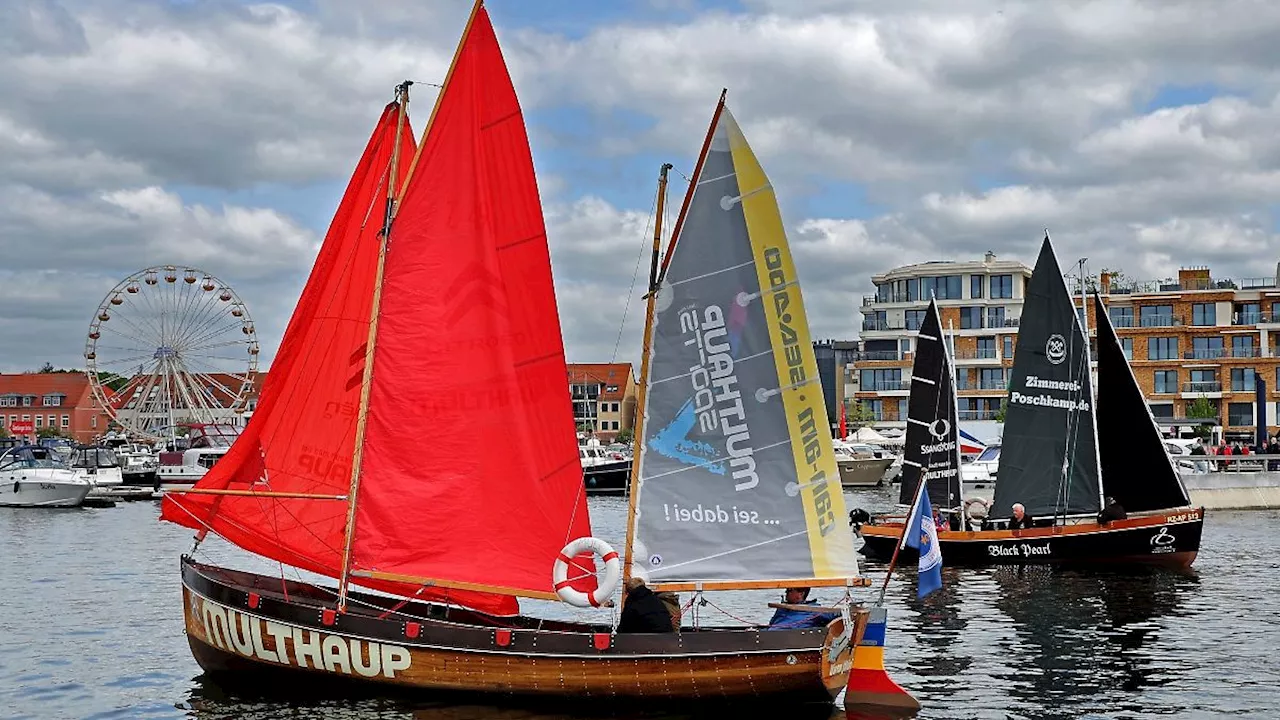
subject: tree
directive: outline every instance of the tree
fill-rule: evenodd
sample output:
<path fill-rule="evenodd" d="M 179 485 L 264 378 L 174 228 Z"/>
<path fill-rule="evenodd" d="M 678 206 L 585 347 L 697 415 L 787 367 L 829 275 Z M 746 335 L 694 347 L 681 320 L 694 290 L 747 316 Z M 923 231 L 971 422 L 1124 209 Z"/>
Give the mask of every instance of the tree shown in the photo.
<path fill-rule="evenodd" d="M 1205 395 L 1202 395 L 1186 407 L 1186 415 L 1188 419 L 1212 420 L 1215 425 L 1219 417 L 1219 411 Z M 1211 436 L 1211 428 L 1209 423 L 1196 423 L 1194 431 L 1198 438 L 1205 439 Z"/>
<path fill-rule="evenodd" d="M 852 430 L 863 427 L 877 421 L 875 414 L 867 405 L 856 399 L 850 399 L 845 402 L 846 418 L 846 427 Z"/>
<path fill-rule="evenodd" d="M 61 433 L 57 428 L 51 427 L 41 427 L 36 430 L 36 434 L 37 438 L 63 437 Z"/>
<path fill-rule="evenodd" d="M 627 444 L 632 442 L 633 436 L 634 434 L 632 428 L 625 428 L 618 432 L 615 438 L 616 442 Z"/>
<path fill-rule="evenodd" d="M 45 362 L 40 368 L 37 372 L 44 374 L 54 373 L 55 369 L 51 362 Z"/>
<path fill-rule="evenodd" d="M 1004 423 L 1007 409 L 1007 399 L 1002 399 L 999 408 L 993 416 L 993 420 L 994 420 L 1000 423 Z"/>

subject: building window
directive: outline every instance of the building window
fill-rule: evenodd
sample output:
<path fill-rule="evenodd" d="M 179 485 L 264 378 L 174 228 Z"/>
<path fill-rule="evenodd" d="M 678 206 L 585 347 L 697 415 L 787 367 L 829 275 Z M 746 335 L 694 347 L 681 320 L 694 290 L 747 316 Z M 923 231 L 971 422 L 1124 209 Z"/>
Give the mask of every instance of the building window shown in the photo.
<path fill-rule="evenodd" d="M 1177 372 L 1173 370 L 1158 370 L 1154 372 L 1154 392 L 1158 394 L 1171 394 L 1177 392 Z"/>
<path fill-rule="evenodd" d="M 43 416 L 37 414 L 34 418 L 34 428 L 43 428 Z"/>
<path fill-rule="evenodd" d="M 977 338 L 977 349 L 975 357 L 979 359 L 994 359 L 996 356 L 996 348 L 995 337 L 991 336 Z"/>
<path fill-rule="evenodd" d="M 1213 337 L 1196 337 L 1192 339 L 1193 343 L 1192 355 L 1194 359 L 1214 359 L 1223 357 L 1225 353 L 1223 339 L 1220 335 Z"/>
<path fill-rule="evenodd" d="M 70 424 L 70 416 L 65 414 L 61 416 L 61 429 L 68 429 Z"/>
<path fill-rule="evenodd" d="M 874 421 L 883 421 L 883 401 L 876 399 L 865 399 L 861 401 L 863 409 Z"/>
<path fill-rule="evenodd" d="M 98 417 L 96 414 L 91 416 L 91 428 L 97 429 L 98 424 Z"/>
<path fill-rule="evenodd" d="M 1254 342 L 1254 337 L 1250 335 L 1237 335 L 1232 337 L 1232 357 L 1241 358 L 1255 357 L 1257 354 Z"/>
<path fill-rule="evenodd" d="M 906 300 L 909 302 L 917 301 L 921 299 L 919 289 L 919 280 L 915 278 L 911 278 L 906 281 Z"/>
<path fill-rule="evenodd" d="M 1172 403 L 1159 403 L 1157 404 L 1150 404 L 1149 407 L 1153 417 L 1160 418 L 1174 418 L 1174 407 Z"/>
<path fill-rule="evenodd" d="M 876 297 L 877 302 L 890 302 L 892 290 L 892 283 L 881 283 L 876 285 L 877 292 Z"/>
<path fill-rule="evenodd" d="M 1150 337 L 1148 343 L 1148 359 L 1153 360 L 1168 360 L 1177 358 L 1178 350 L 1178 339 L 1174 337 Z M 1144 310 L 1144 322 L 1145 320 L 1145 308 Z"/>
<path fill-rule="evenodd" d="M 982 327 L 982 308 L 974 306 L 960 307 L 960 329 L 978 329 Z"/>
<path fill-rule="evenodd" d="M 1185 391 L 1202 393 L 1207 392 L 1220 392 L 1221 388 L 1216 376 L 1216 371 L 1211 369 L 1194 369 L 1190 371 L 1190 382 Z"/>
<path fill-rule="evenodd" d="M 974 299 L 981 299 L 983 296 L 983 283 L 985 276 L 979 275 L 970 275 L 970 297 Z"/>
<path fill-rule="evenodd" d="M 1169 327 L 1174 325 L 1173 312 L 1173 305 L 1152 305 L 1143 307 L 1142 306 L 1140 318 L 1142 327 Z"/>
<path fill-rule="evenodd" d="M 1255 377 L 1253 368 L 1232 368 L 1230 372 L 1231 382 L 1231 390 L 1234 392 L 1242 392 L 1253 391 L 1255 388 Z"/>
<path fill-rule="evenodd" d="M 967 390 L 974 389 L 974 386 L 971 380 L 972 375 L 970 370 L 966 368 L 956 368 L 956 390 Z"/>
<path fill-rule="evenodd" d="M 979 389 L 984 390 L 1002 390 L 1006 388 L 1007 384 L 1005 377 L 1005 372 L 1003 368 L 981 368 L 979 378 Z"/>
<path fill-rule="evenodd" d="M 1253 411 L 1253 403 L 1250 402 L 1244 403 L 1233 402 L 1228 404 L 1228 426 L 1249 426 L 1254 424 Z"/>
<path fill-rule="evenodd" d="M 1121 338 L 1120 341 L 1122 349 L 1126 359 L 1131 361 L 1133 358 L 1133 338 Z"/>
<path fill-rule="evenodd" d="M 860 371 L 860 390 L 865 392 L 882 391 L 895 391 L 903 388 L 900 368 L 883 368 L 881 369 L 865 369 Z"/>
<path fill-rule="evenodd" d="M 34 396 L 28 396 L 23 396 L 22 401 L 22 407 L 31 407 L 34 403 Z"/>
<path fill-rule="evenodd" d="M 905 314 L 906 330 L 919 330 L 924 320 L 928 310 L 908 310 Z"/>
<path fill-rule="evenodd" d="M 1004 335 L 1002 338 L 1003 350 L 1003 354 L 1002 356 L 1004 360 L 1008 360 L 1013 357 L 1014 347 L 1014 337 L 1011 335 Z"/>
<path fill-rule="evenodd" d="M 991 307 L 987 308 L 987 327 L 992 328 L 1000 328 L 1005 326 L 1005 307 Z"/>
<path fill-rule="evenodd" d="M 42 397 L 42 405 L 46 407 L 60 407 L 63 396 L 58 394 L 49 394 Z"/>
<path fill-rule="evenodd" d="M 57 416 L 50 414 L 47 418 L 48 427 L 52 428 L 56 428 Z"/>
<path fill-rule="evenodd" d="M 1199 326 L 1211 326 L 1216 325 L 1216 303 L 1196 303 L 1192 305 L 1192 325 Z"/>
<path fill-rule="evenodd" d="M 886 311 L 877 311 L 866 315 L 863 324 L 863 331 L 889 330 Z"/>
<path fill-rule="evenodd" d="M 1130 328 L 1135 326 L 1134 321 L 1134 308 L 1131 306 L 1112 306 L 1108 308 L 1108 314 L 1114 328 Z"/>
<path fill-rule="evenodd" d="M 909 338 L 900 338 L 899 345 L 900 353 L 899 357 L 911 352 L 911 344 Z"/>
<path fill-rule="evenodd" d="M 1236 305 L 1236 325 L 1255 325 L 1261 322 L 1261 307 L 1260 303 L 1244 303 Z"/>
<path fill-rule="evenodd" d="M 990 277 L 990 290 L 989 297 L 992 299 L 1009 299 L 1013 297 L 1013 275 L 994 275 Z"/>

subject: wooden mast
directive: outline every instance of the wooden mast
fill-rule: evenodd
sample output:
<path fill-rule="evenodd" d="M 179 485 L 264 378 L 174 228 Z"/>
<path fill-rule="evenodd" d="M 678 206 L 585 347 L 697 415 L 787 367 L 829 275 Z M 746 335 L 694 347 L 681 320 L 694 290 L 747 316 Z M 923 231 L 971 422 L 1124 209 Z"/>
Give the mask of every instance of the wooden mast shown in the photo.
<path fill-rule="evenodd" d="M 386 255 L 391 225 L 398 210 L 398 201 L 403 195 L 414 172 L 430 131 L 478 10 L 483 6 L 483 0 L 475 0 L 457 47 L 426 124 L 403 183 L 396 188 L 400 150 L 400 137 L 407 114 L 410 81 L 406 81 L 396 88 L 400 105 L 395 142 L 389 173 L 386 212 L 380 241 L 364 366 L 348 497 L 348 507 L 339 583 L 338 612 L 345 612 L 349 581 L 351 576 L 351 556 L 355 527 L 356 506 L 367 424 L 368 406 L 370 394 Z"/>
<path fill-rule="evenodd" d="M 633 424 L 633 459 L 630 471 L 628 491 L 629 497 L 626 541 L 624 550 L 623 583 L 630 579 L 633 556 L 633 543 L 637 496 L 636 488 L 639 477 L 644 426 L 645 403 L 652 342 L 651 337 L 653 324 L 655 296 L 658 288 L 658 275 L 663 219 L 669 172 L 674 166 L 665 162 L 661 167 L 658 185 L 648 291 L 645 295 L 646 311 L 639 382 L 637 389 L 636 415 Z"/>

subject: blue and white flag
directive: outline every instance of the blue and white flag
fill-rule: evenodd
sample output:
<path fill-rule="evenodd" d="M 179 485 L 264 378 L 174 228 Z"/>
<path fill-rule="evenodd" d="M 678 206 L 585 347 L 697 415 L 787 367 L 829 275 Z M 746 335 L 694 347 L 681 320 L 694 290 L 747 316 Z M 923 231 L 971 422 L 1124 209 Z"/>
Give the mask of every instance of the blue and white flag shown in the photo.
<path fill-rule="evenodd" d="M 916 510 L 904 535 L 904 545 L 919 550 L 918 581 L 918 597 L 922 598 L 942 587 L 941 569 L 942 565 L 942 556 L 930 501 L 927 492 L 921 492 L 917 503 Z"/>

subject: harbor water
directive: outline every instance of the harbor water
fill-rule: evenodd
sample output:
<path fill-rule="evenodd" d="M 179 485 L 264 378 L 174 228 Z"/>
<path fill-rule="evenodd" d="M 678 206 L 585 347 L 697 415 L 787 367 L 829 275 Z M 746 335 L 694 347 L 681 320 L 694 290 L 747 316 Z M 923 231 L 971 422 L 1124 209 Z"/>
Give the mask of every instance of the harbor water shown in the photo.
<path fill-rule="evenodd" d="M 1279 511 L 1218 512 L 1207 515 L 1201 553 L 1192 573 L 1097 574 L 1028 569 L 944 570 L 944 589 L 921 601 L 915 597 L 914 568 L 897 571 L 886 596 L 890 622 L 886 664 L 892 676 L 923 703 L 922 718 L 1107 718 L 1273 716 L 1280 682 L 1280 615 L 1271 608 L 1280 590 L 1280 561 L 1275 550 Z M 4 596 L 0 604 L 0 717 L 9 718 L 488 718 L 564 717 L 480 702 L 460 706 L 419 698 L 283 698 L 241 693 L 203 678 L 183 635 L 178 556 L 191 547 L 191 531 L 157 521 L 159 503 L 147 501 L 95 509 L 57 510 L 0 509 L 0 567 Z M 710 594 L 698 613 L 703 624 L 767 621 L 776 592 Z M 625 499 L 592 498 L 594 533 L 621 548 L 626 514 Z M 197 558 L 278 575 L 282 569 L 210 540 Z M 611 610 L 574 611 L 558 604 L 525 602 L 526 612 L 599 619 Z M 882 508 L 893 503 L 888 490 L 848 493 L 849 507 Z M 598 716 L 632 717 L 629 707 L 602 707 Z M 818 590 L 818 600 L 836 601 L 842 590 Z M 885 568 L 864 562 L 864 572 L 879 579 Z"/>

